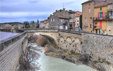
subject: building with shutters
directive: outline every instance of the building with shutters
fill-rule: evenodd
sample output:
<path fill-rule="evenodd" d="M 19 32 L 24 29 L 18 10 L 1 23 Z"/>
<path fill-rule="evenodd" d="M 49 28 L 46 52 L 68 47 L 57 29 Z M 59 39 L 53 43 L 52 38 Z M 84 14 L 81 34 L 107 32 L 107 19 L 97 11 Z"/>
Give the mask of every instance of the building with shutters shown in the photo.
<path fill-rule="evenodd" d="M 109 22 L 110 20 L 108 12 L 108 5 L 112 3 L 113 1 L 107 1 L 109 2 L 104 2 L 96 4 L 94 7 L 94 16 L 93 21 L 94 19 L 94 33 L 101 34 L 108 34 L 107 28 L 108 30 L 109 27 L 108 26 L 112 24 L 108 24 L 108 20 Z M 111 14 L 112 14 L 112 13 L 111 12 Z"/>
<path fill-rule="evenodd" d="M 93 32 L 91 33 L 95 32 L 94 28 L 94 24 L 95 25 L 93 20 L 94 14 L 94 8 L 96 7 L 93 7 L 99 3 L 101 3 L 113 1 L 113 0 L 89 0 L 87 1 L 82 3 L 82 30 L 86 32 Z M 98 9 L 99 9 L 99 8 L 98 7 Z M 102 13 L 101 12 L 101 14 L 102 14 Z"/>

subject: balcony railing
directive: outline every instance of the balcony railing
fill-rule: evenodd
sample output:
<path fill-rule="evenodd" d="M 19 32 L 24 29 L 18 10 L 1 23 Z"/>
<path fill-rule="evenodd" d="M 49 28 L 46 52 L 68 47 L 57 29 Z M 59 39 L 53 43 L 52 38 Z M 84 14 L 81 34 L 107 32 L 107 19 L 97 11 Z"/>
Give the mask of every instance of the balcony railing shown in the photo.
<path fill-rule="evenodd" d="M 109 15 L 103 18 L 101 17 L 94 17 L 93 20 L 96 21 L 107 20 L 113 20 L 113 16 L 109 16 Z"/>
<path fill-rule="evenodd" d="M 94 21 L 103 20 L 108 20 L 108 18 L 106 17 L 94 17 L 93 19 Z"/>
<path fill-rule="evenodd" d="M 100 26 L 98 26 L 94 25 L 94 29 L 100 29 Z"/>
<path fill-rule="evenodd" d="M 113 20 L 113 14 L 112 16 L 108 16 L 108 20 Z"/>

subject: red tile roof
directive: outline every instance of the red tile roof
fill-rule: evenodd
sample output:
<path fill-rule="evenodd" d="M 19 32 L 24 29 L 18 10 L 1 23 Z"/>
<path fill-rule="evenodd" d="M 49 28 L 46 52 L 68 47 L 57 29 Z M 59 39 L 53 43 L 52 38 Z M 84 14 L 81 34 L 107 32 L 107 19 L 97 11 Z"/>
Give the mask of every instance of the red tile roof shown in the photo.
<path fill-rule="evenodd" d="M 113 3 L 113 1 L 107 1 L 109 2 L 104 2 L 96 4 L 94 7 L 98 7 L 105 6 L 111 3 Z"/>
<path fill-rule="evenodd" d="M 82 15 L 82 12 L 78 11 L 76 11 L 75 16 L 79 16 Z"/>
<path fill-rule="evenodd" d="M 82 3 L 82 5 L 89 2 L 92 2 L 92 0 L 88 0 L 88 1 Z"/>

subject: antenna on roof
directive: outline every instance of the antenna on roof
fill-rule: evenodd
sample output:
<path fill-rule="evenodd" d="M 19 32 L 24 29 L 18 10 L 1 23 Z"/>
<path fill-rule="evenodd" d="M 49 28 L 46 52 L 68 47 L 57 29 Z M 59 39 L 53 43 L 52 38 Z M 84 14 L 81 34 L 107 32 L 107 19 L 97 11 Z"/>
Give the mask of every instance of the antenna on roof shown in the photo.
<path fill-rule="evenodd" d="M 64 7 L 64 2 L 63 4 L 63 9 Z"/>

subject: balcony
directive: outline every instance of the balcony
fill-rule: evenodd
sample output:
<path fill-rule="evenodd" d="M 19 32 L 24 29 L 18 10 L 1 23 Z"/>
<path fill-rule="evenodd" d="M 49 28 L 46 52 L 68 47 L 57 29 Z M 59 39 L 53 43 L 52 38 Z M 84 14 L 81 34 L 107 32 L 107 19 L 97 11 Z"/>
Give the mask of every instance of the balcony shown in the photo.
<path fill-rule="evenodd" d="M 113 16 L 108 16 L 108 20 L 111 21 L 109 20 L 113 20 Z"/>
<path fill-rule="evenodd" d="M 106 17 L 101 18 L 103 17 L 94 17 L 93 20 L 96 21 L 108 20 L 108 18 Z"/>
<path fill-rule="evenodd" d="M 94 29 L 100 29 L 100 26 L 94 25 Z"/>

